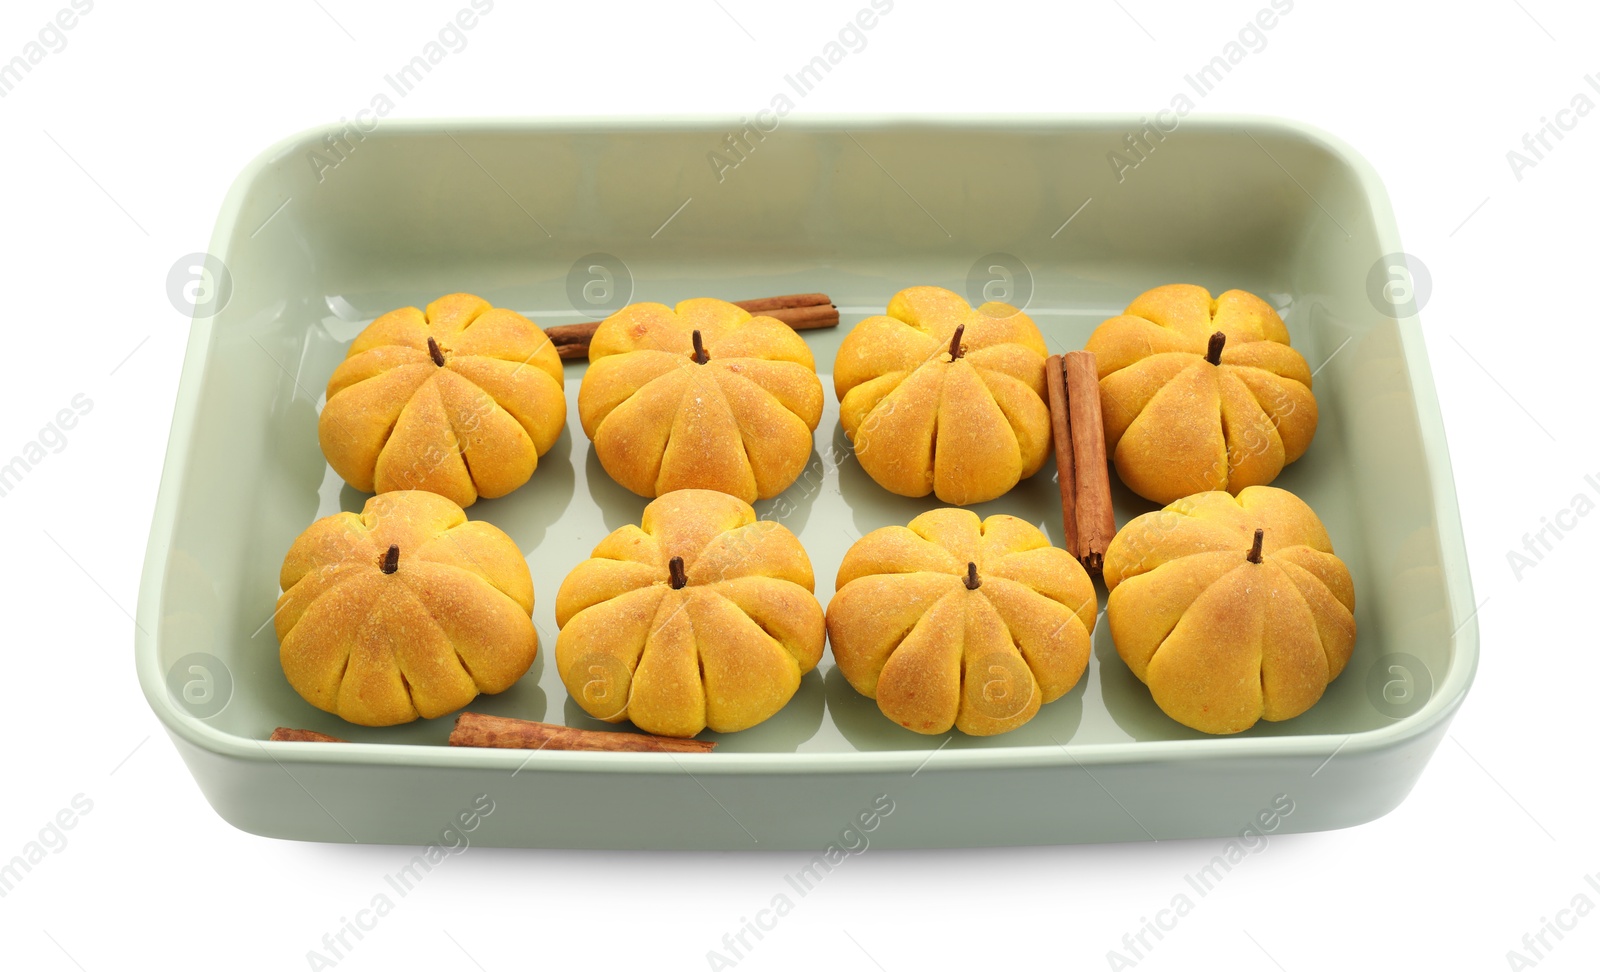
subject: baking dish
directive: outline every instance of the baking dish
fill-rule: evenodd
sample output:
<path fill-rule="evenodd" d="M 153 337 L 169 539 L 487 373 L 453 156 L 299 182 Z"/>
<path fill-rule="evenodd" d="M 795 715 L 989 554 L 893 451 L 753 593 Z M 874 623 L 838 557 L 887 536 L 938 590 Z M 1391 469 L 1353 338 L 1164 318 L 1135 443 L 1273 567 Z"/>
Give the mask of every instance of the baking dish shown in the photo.
<path fill-rule="evenodd" d="M 877 808 L 875 847 L 938 847 L 1153 839 L 1329 829 L 1375 819 L 1405 798 L 1463 700 L 1477 663 L 1477 625 L 1443 428 L 1394 220 L 1378 176 L 1338 140 L 1294 122 L 1251 118 L 1184 119 L 1165 131 L 1137 117 L 986 117 L 979 118 L 787 117 L 765 132 L 722 118 L 393 123 L 313 130 L 275 145 L 247 167 L 224 202 L 210 250 L 224 288 L 193 322 L 141 586 L 135 656 L 143 691 L 214 809 L 236 827 L 267 836 L 326 841 L 430 843 L 483 793 L 496 802 L 471 839 L 483 845 L 616 848 L 823 849 Z M 450 717 L 379 730 L 347 725 L 301 701 L 282 678 L 271 624 L 280 561 L 291 540 L 316 517 L 363 503 L 323 462 L 315 433 L 323 386 L 352 336 L 381 312 L 468 290 L 550 325 L 597 318 L 627 301 L 829 292 L 842 311 L 841 328 L 807 333 L 824 380 L 843 332 L 906 285 L 928 283 L 1025 306 L 1056 351 L 1080 348 L 1092 328 L 1146 288 L 1171 281 L 1252 290 L 1278 306 L 1315 375 L 1321 422 L 1311 450 L 1277 480 L 1316 508 L 1356 580 L 1358 637 L 1350 666 L 1307 715 L 1224 738 L 1205 737 L 1166 718 L 1116 656 L 1102 615 L 1084 680 L 1020 730 L 998 737 L 921 736 L 892 725 L 824 660 L 781 714 L 702 756 L 449 749 Z M 569 428 L 525 488 L 467 511 L 502 527 L 523 547 L 535 578 L 541 656 L 519 686 L 472 709 L 598 728 L 568 697 L 552 666 L 554 596 L 562 578 L 609 530 L 636 520 L 645 502 L 607 479 L 577 423 L 576 390 L 584 366 L 568 363 Z M 810 552 L 823 604 L 844 549 L 864 533 L 936 505 L 886 494 L 854 462 L 831 400 L 801 480 L 757 511 L 794 529 Z M 1062 541 L 1059 504 L 1051 466 L 977 512 L 1018 514 Z M 279 724 L 333 733 L 349 745 L 264 742 Z M 1153 507 L 1117 486 L 1118 523 Z"/>

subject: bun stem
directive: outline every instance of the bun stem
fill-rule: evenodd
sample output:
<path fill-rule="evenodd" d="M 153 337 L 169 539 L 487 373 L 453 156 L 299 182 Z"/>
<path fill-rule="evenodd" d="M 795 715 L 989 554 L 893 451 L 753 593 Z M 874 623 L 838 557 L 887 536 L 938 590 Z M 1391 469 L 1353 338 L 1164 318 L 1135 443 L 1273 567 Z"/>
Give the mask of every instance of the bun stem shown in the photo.
<path fill-rule="evenodd" d="M 962 357 L 964 352 L 961 346 L 961 341 L 964 334 L 965 324 L 958 324 L 953 333 L 949 347 L 949 354 L 952 361 Z"/>

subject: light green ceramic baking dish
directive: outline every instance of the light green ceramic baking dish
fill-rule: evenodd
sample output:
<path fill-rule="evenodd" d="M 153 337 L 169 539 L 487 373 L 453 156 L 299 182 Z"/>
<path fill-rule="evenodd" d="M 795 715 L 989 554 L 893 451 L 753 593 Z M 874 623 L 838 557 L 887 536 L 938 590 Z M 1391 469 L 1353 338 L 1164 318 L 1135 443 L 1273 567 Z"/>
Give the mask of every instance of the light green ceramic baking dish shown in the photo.
<path fill-rule="evenodd" d="M 323 841 L 430 843 L 487 793 L 496 807 L 471 837 L 477 844 L 613 848 L 825 848 L 873 813 L 874 846 L 927 847 L 1128 840 L 1339 828 L 1376 818 L 1404 799 L 1462 701 L 1477 665 L 1477 627 L 1444 433 L 1392 215 L 1377 175 L 1344 144 L 1298 124 L 1260 119 L 1016 118 L 762 118 L 759 125 L 711 119 L 401 123 L 311 131 L 274 146 L 244 170 L 224 203 L 212 244 L 211 299 L 193 324 L 140 593 L 135 659 L 144 691 L 212 806 L 233 825 L 261 835 Z M 919 736 L 889 723 L 824 661 L 782 713 L 703 756 L 459 750 L 444 746 L 451 718 L 380 730 L 348 726 L 302 702 L 282 679 L 271 625 L 279 563 L 291 540 L 316 517 L 363 503 L 326 468 L 314 429 L 323 386 L 353 334 L 381 312 L 465 289 L 551 325 L 597 317 L 622 301 L 827 291 L 842 309 L 844 327 L 806 335 L 825 373 L 844 330 L 907 285 L 929 283 L 1024 304 L 1057 350 L 1080 348 L 1091 329 L 1145 288 L 1170 281 L 1255 291 L 1281 307 L 1296 345 L 1314 366 L 1322 423 L 1308 455 L 1277 480 L 1318 510 L 1357 581 L 1359 639 L 1350 666 L 1309 714 L 1226 738 L 1203 737 L 1165 718 L 1117 658 L 1102 618 L 1090 667 L 1079 686 L 1018 731 L 991 739 Z M 541 658 L 520 685 L 474 709 L 595 727 L 569 700 L 550 663 L 559 580 L 611 529 L 637 519 L 644 503 L 604 477 L 571 406 L 571 426 L 524 489 L 468 511 L 505 529 L 525 549 L 537 586 Z M 790 491 L 758 508 L 798 532 L 813 559 L 824 604 L 843 551 L 868 529 L 906 521 L 933 503 L 887 495 L 852 460 L 833 404 L 818 429 L 812 465 Z M 1021 515 L 1060 540 L 1059 508 L 1051 467 L 978 512 Z M 351 745 L 262 742 L 276 725 L 316 728 L 352 739 Z M 1119 490 L 1119 523 L 1151 507 Z M 582 365 L 568 365 L 568 400 L 574 402 Z"/>

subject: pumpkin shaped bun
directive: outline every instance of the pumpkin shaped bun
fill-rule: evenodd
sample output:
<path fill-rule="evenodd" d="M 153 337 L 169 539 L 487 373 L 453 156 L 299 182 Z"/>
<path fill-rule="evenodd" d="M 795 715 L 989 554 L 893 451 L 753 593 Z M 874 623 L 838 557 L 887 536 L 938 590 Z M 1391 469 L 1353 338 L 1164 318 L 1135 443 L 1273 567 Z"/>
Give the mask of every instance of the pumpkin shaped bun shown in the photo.
<path fill-rule="evenodd" d="M 647 498 L 686 488 L 719 490 L 748 502 L 773 497 L 793 483 L 808 462 L 822 410 L 822 387 L 807 343 L 788 325 L 714 298 L 681 301 L 674 310 L 656 302 L 627 305 L 599 325 L 589 345 L 589 367 L 580 386 L 578 407 L 582 424 L 604 469 L 622 486 Z"/>
<path fill-rule="evenodd" d="M 1190 728 L 1216 734 L 1240 732 L 1262 719 L 1277 721 L 1296 717 L 1316 703 L 1349 661 L 1355 638 L 1353 582 L 1318 518 L 1302 500 L 1282 489 L 1252 485 L 1234 496 L 1220 490 L 1198 494 L 1133 519 L 1118 532 L 1105 555 L 1104 577 L 1110 596 L 1106 613 L 1118 653 L 1167 715 Z"/>
<path fill-rule="evenodd" d="M 1121 480 L 1137 495 L 1164 504 L 1194 493 L 1269 484 L 1308 448 L 1318 424 L 1317 404 L 1311 390 L 1312 374 L 1304 358 L 1289 346 L 1289 333 L 1276 311 L 1259 297 L 1236 289 L 1214 298 L 1202 287 L 1176 283 L 1156 288 L 1138 296 L 1121 315 L 1102 322 L 1087 341 L 1098 365 L 1107 446 Z"/>
<path fill-rule="evenodd" d="M 531 574 L 519 548 L 505 533 L 485 522 L 468 520 L 459 505 L 427 491 L 395 491 L 368 498 L 360 516 L 346 511 L 317 520 L 291 544 L 280 573 L 281 594 L 274 619 L 283 671 L 292 687 L 311 704 L 360 725 L 387 726 L 442 715 L 465 706 L 480 693 L 504 692 L 529 669 L 539 645 L 531 618 L 534 596 Z"/>
<path fill-rule="evenodd" d="M 430 303 L 425 311 L 410 306 L 381 315 L 359 334 L 329 380 L 318 429 L 322 449 L 333 469 L 350 485 L 365 492 L 420 489 L 436 492 L 465 508 L 481 497 L 500 497 L 528 482 L 541 457 L 553 446 L 565 424 L 566 409 L 561 360 L 543 331 L 523 316 L 469 294 L 451 294 Z"/>
<path fill-rule="evenodd" d="M 932 492 L 944 503 L 964 505 L 995 499 L 1040 469 L 1052 448 L 1044 371 L 1047 346 L 1030 317 L 1008 304 L 990 302 L 974 309 L 958 294 L 938 287 L 920 286 L 902 290 L 891 299 L 886 314 L 863 319 L 842 341 L 834 365 L 835 390 L 841 402 L 841 422 L 863 469 L 878 483 L 899 496 L 922 497 Z"/>
<path fill-rule="evenodd" d="M 953 726 L 966 734 L 984 736 L 1006 732 L 1031 720 L 1041 705 L 1061 697 L 1076 684 L 1086 668 L 1098 606 L 1093 583 L 1077 560 L 1026 521 L 1002 514 L 981 520 L 971 511 L 946 508 L 923 513 L 905 527 L 891 526 L 872 531 L 849 548 L 839 569 L 836 591 L 827 609 L 828 634 L 838 668 L 858 692 L 877 701 L 884 714 L 902 726 L 927 735 L 945 732 Z"/>
<path fill-rule="evenodd" d="M 658 735 L 689 737 L 705 729 L 728 733 L 759 724 L 780 710 L 796 692 L 802 675 L 816 667 L 825 643 L 823 612 L 815 597 L 811 564 L 797 537 L 777 522 L 758 520 L 748 502 L 712 490 L 681 490 L 665 494 L 646 506 L 640 526 L 623 526 L 604 539 L 563 581 L 556 602 L 558 672 L 572 697 L 590 716 L 610 722 L 628 721 Z"/>

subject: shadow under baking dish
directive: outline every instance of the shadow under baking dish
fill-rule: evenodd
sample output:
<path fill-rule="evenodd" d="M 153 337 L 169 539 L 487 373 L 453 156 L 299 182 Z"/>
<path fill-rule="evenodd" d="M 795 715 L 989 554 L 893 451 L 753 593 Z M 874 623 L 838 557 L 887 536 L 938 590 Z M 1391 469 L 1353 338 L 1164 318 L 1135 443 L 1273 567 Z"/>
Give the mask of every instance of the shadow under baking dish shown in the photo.
<path fill-rule="evenodd" d="M 1466 692 L 1478 642 L 1448 460 L 1418 323 L 1378 299 L 1398 241 L 1380 183 L 1358 156 L 1324 136 L 1289 123 L 1252 120 L 1186 121 L 1120 181 L 1106 159 L 1136 120 L 1030 118 L 1010 120 L 787 119 L 731 171 L 707 164 L 728 129 L 717 121 L 392 124 L 351 143 L 331 169 L 321 130 L 274 147 L 243 173 L 223 208 L 212 249 L 230 273 L 232 296 L 215 318 L 195 321 L 140 595 L 138 665 L 147 695 L 218 812 L 252 832 L 322 840 L 427 840 L 480 790 L 518 809 L 489 819 L 482 842 L 539 846 L 820 847 L 883 791 L 903 810 L 878 843 L 913 847 L 1162 837 L 1236 833 L 1281 792 L 1297 799 L 1288 829 L 1340 827 L 1383 814 L 1405 796 Z M 1301 495 L 1321 516 L 1356 582 L 1358 639 L 1349 667 L 1308 714 L 1226 738 L 1207 737 L 1167 719 L 1117 657 L 1102 616 L 1089 669 L 1078 687 L 1003 737 L 921 736 L 892 724 L 824 659 L 787 708 L 764 725 L 726 737 L 708 758 L 452 750 L 442 746 L 454 717 L 374 730 L 351 726 L 303 702 L 282 678 L 271 623 L 282 553 L 312 519 L 365 502 L 325 465 L 315 433 L 324 384 L 354 335 L 381 312 L 468 290 L 550 326 L 604 315 L 599 303 L 827 291 L 842 310 L 839 329 L 806 332 L 829 395 L 810 465 L 791 489 L 756 510 L 796 531 L 811 556 L 824 605 L 843 552 L 864 533 L 940 505 L 887 494 L 861 471 L 840 428 L 828 372 L 842 334 L 904 286 L 923 283 L 1025 304 L 1055 352 L 1074 349 L 1141 290 L 1170 281 L 1251 290 L 1278 306 L 1315 374 L 1321 424 L 1309 452 L 1274 483 Z M 566 573 L 609 531 L 637 520 L 646 502 L 606 478 L 577 422 L 576 395 L 584 365 L 567 364 L 569 427 L 522 490 L 467 510 L 507 531 L 525 551 L 536 583 L 540 657 L 518 686 L 471 709 L 591 727 L 554 672 L 554 595 Z M 972 509 L 1021 516 L 1062 543 L 1053 463 L 1000 499 Z M 171 671 L 195 658 L 231 683 L 218 712 L 173 694 Z M 259 744 L 278 724 L 317 729 L 367 745 Z M 1155 507 L 1115 485 L 1118 524 Z"/>

